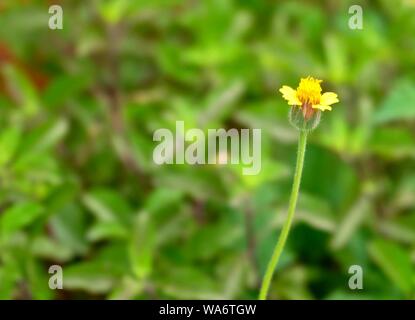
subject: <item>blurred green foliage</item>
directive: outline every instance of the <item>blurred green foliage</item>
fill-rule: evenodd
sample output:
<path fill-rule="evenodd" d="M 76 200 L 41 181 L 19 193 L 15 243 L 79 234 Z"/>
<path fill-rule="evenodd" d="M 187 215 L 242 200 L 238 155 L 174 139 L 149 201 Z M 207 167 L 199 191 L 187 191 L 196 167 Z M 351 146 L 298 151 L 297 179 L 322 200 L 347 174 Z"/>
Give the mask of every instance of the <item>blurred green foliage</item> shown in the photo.
<path fill-rule="evenodd" d="M 48 30 L 48 1 L 1 1 L 0 15 L 0 298 L 48 299 L 105 298 L 131 299 L 180 298 L 257 298 L 259 282 L 285 217 L 296 149 L 296 133 L 287 120 L 288 107 L 276 90 L 284 84 L 295 87 L 300 77 L 310 75 L 323 79 L 323 90 L 338 92 L 341 102 L 323 116 L 321 125 L 310 137 L 296 222 L 272 285 L 270 297 L 281 299 L 355 299 L 414 298 L 415 290 L 415 1 L 409 0 L 341 1 L 123 0 L 57 1 L 64 9 L 64 30 Z M 187 128 L 262 128 L 262 173 L 257 176 L 243 176 L 236 166 L 157 166 L 152 162 L 153 132 L 159 128 L 174 128 L 176 120 L 185 120 Z M 349 266 L 361 265 L 364 272 L 364 290 L 354 292 L 348 288 Z M 363 6 L 364 30 L 351 30 L 348 26 L 350 4 Z M 50 290 L 48 268 L 55 263 L 63 267 L 64 290 Z"/>

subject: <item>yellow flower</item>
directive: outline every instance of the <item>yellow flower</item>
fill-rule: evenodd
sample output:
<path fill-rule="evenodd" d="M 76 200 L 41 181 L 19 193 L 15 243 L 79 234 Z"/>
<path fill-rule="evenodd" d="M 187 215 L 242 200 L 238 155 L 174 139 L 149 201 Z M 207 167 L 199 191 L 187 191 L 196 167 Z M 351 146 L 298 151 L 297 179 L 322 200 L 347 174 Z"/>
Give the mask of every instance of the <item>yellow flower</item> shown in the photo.
<path fill-rule="evenodd" d="M 339 102 L 337 94 L 332 92 L 326 92 L 321 94 L 322 89 L 320 85 L 322 81 L 311 77 L 302 78 L 299 85 L 296 90 L 290 87 L 285 85 L 278 90 L 283 94 L 283 98 L 287 100 L 289 105 L 298 106 L 303 109 L 303 114 L 306 119 L 309 119 L 313 114 L 316 109 L 323 111 L 328 110 L 332 110 L 331 105 L 335 103 Z"/>

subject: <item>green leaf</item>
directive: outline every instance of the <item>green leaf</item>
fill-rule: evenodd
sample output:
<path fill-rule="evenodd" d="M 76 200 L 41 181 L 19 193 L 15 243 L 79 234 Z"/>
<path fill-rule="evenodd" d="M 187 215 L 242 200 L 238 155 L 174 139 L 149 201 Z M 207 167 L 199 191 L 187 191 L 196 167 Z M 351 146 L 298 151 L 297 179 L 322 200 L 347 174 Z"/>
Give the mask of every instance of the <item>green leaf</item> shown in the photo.
<path fill-rule="evenodd" d="M 364 219 L 368 216 L 370 208 L 370 203 L 368 198 L 366 195 L 362 195 L 351 208 L 343 217 L 337 228 L 333 234 L 333 238 L 331 244 L 333 248 L 337 249 L 341 248 L 348 243 L 353 236 L 361 225 Z"/>
<path fill-rule="evenodd" d="M 16 127 L 12 127 L 4 129 L 0 136 L 0 168 L 6 164 L 11 160 L 15 153 L 18 147 L 20 141 L 21 135 L 21 131 Z"/>
<path fill-rule="evenodd" d="M 169 210 L 172 206 L 176 205 L 183 200 L 184 194 L 179 190 L 173 190 L 169 188 L 158 188 L 148 196 L 145 205 L 146 210 L 152 214 L 156 214 L 162 211 Z"/>
<path fill-rule="evenodd" d="M 35 203 L 20 203 L 14 205 L 3 213 L 0 218 L 0 225 L 3 237 L 6 237 L 14 232 L 24 228 L 29 225 L 39 217 L 41 216 L 43 212 L 42 208 L 39 204 Z"/>
<path fill-rule="evenodd" d="M 112 288 L 116 281 L 116 277 L 110 274 L 105 266 L 103 266 L 101 262 L 86 262 L 73 265 L 69 266 L 65 268 L 63 274 L 64 280 L 63 284 L 65 289 L 72 290 L 83 290 L 95 294 L 108 292 Z"/>
<path fill-rule="evenodd" d="M 85 233 L 86 233 L 86 215 L 77 204 L 69 203 L 64 207 L 56 211 L 50 220 L 50 226 L 53 233 L 59 242 L 75 253 L 80 254 L 85 254 L 88 249 Z"/>
<path fill-rule="evenodd" d="M 97 222 L 88 232 L 87 237 L 89 240 L 94 242 L 99 241 L 106 239 L 124 239 L 128 237 L 128 233 L 126 229 L 119 224 L 111 222 Z"/>
<path fill-rule="evenodd" d="M 382 123 L 394 120 L 407 120 L 415 118 L 415 83 L 408 79 L 403 79 L 398 82 L 394 85 L 386 99 L 374 116 L 375 123 Z"/>
<path fill-rule="evenodd" d="M 66 244 L 60 243 L 53 239 L 49 238 L 45 236 L 39 236 L 34 239 L 31 245 L 31 251 L 34 256 L 42 258 L 59 262 L 64 262 L 70 260 L 73 256 L 73 250 Z"/>
<path fill-rule="evenodd" d="M 70 99 L 74 99 L 80 92 L 86 88 L 89 83 L 88 77 L 81 75 L 64 75 L 54 80 L 48 87 L 45 92 L 43 96 L 43 100 L 47 107 L 56 107 L 60 106 L 64 103 Z"/>
<path fill-rule="evenodd" d="M 194 267 L 183 265 L 171 265 L 161 278 L 157 280 L 158 285 L 162 291 L 170 297 L 175 297 L 179 299 L 224 299 L 224 295 L 221 289 L 221 284 L 214 280 L 210 274 L 200 267 Z"/>
<path fill-rule="evenodd" d="M 369 245 L 369 252 L 373 259 L 377 264 L 396 286 L 406 294 L 408 294 L 414 289 L 414 273 L 409 253 L 399 246 L 392 242 L 381 239 L 376 239 Z"/>
<path fill-rule="evenodd" d="M 394 217 L 393 219 L 385 219 L 384 221 L 380 221 L 378 225 L 379 230 L 384 234 L 390 238 L 403 243 L 410 244 L 415 244 L 415 212 L 412 212 L 407 215 Z M 413 194 L 410 196 L 413 197 Z"/>
<path fill-rule="evenodd" d="M 128 258 L 124 245 L 109 245 L 105 247 L 96 255 L 92 259 L 77 263 L 72 264 L 64 268 L 63 273 L 63 284 L 65 289 L 74 290 L 83 290 L 87 292 L 97 294 L 102 293 L 106 293 L 112 289 L 124 274 L 128 274 L 130 270 L 128 264 Z"/>
<path fill-rule="evenodd" d="M 4 261 L 0 269 L 0 300 L 13 299 L 15 291 L 15 287 L 17 283 L 21 278 L 20 269 L 19 271 L 17 266 L 14 261 Z"/>
<path fill-rule="evenodd" d="M 121 194 L 114 190 L 108 189 L 98 188 L 100 189 L 95 189 L 88 193 L 83 197 L 83 201 L 86 207 L 101 221 L 111 222 L 115 223 L 119 223 L 126 227 L 130 225 L 131 221 L 131 214 L 132 210 L 128 202 L 124 198 Z"/>
<path fill-rule="evenodd" d="M 33 163 L 37 163 L 38 159 L 47 157 L 43 152 L 47 151 L 58 143 L 67 133 L 69 129 L 68 121 L 62 118 L 49 123 L 46 125 L 38 128 L 29 134 L 25 138 L 21 143 L 21 147 L 24 151 L 24 153 L 20 154 L 17 160 L 12 166 L 17 170 L 25 170 L 33 167 Z"/>
<path fill-rule="evenodd" d="M 380 128 L 375 131 L 369 142 L 369 148 L 375 153 L 385 158 L 398 159 L 406 157 L 415 157 L 415 139 L 411 132 L 404 128 L 395 127 L 397 128 Z"/>
<path fill-rule="evenodd" d="M 100 2 L 99 3 L 98 10 L 101 15 L 107 23 L 115 24 L 127 14 L 132 3 L 128 0 L 105 0 Z"/>
<path fill-rule="evenodd" d="M 155 232 L 153 224 L 148 213 L 144 211 L 139 214 L 136 220 L 135 224 L 134 231 L 131 241 L 129 245 L 129 254 L 132 267 L 134 273 L 137 278 L 141 280 L 146 278 L 152 272 L 153 264 L 153 259 L 155 243 Z"/>
<path fill-rule="evenodd" d="M 10 86 L 15 90 L 15 94 L 19 100 L 22 105 L 24 110 L 27 115 L 32 115 L 38 111 L 40 103 L 39 102 L 39 98 L 35 88 L 28 77 L 20 70 L 11 64 L 6 64 L 3 70 L 5 77 L 9 82 Z"/>
<path fill-rule="evenodd" d="M 26 269 L 28 276 L 28 281 L 33 299 L 46 300 L 53 298 L 54 292 L 50 289 L 48 285 L 49 275 L 45 266 L 39 261 L 35 259 L 31 256 L 27 256 Z"/>

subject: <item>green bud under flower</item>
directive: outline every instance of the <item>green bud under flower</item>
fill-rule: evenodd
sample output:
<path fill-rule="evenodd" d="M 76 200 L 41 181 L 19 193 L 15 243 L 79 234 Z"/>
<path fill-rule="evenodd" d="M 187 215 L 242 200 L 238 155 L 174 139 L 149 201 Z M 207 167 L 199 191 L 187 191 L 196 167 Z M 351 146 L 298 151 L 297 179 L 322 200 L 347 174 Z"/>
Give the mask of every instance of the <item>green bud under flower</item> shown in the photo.
<path fill-rule="evenodd" d="M 321 110 L 312 110 L 315 112 L 305 114 L 303 108 L 297 107 L 291 107 L 289 114 L 289 120 L 292 126 L 298 130 L 301 131 L 311 132 L 313 130 L 319 125 L 321 117 Z"/>

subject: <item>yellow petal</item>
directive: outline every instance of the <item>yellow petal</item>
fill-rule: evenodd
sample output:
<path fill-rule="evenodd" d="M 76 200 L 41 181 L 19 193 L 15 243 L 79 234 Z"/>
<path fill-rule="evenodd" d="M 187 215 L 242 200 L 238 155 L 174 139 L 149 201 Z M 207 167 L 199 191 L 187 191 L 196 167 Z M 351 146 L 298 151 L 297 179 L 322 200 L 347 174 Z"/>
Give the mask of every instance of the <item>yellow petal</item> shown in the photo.
<path fill-rule="evenodd" d="M 313 110 L 314 109 L 318 109 L 322 111 L 328 110 L 330 111 L 332 110 L 331 106 L 325 105 L 321 105 L 322 104 L 318 105 L 312 105 Z"/>
<path fill-rule="evenodd" d="M 288 86 L 284 85 L 283 87 L 278 90 L 283 94 L 283 98 L 287 100 L 289 105 L 301 105 L 301 103 L 300 101 L 297 97 L 297 91 L 292 88 Z"/>
<path fill-rule="evenodd" d="M 335 103 L 339 102 L 339 100 L 336 93 L 331 92 L 327 92 L 323 94 L 322 95 L 320 99 L 320 105 L 327 106 L 328 106 Z"/>

